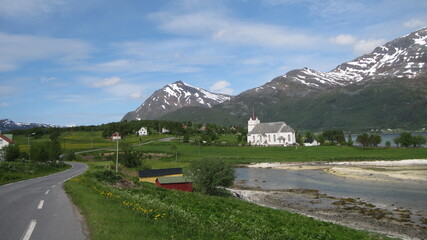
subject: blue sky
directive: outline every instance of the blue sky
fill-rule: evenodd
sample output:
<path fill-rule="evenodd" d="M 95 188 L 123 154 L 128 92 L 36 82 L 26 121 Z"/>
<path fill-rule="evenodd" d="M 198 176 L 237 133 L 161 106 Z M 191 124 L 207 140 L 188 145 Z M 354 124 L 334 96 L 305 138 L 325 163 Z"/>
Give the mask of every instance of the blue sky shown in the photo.
<path fill-rule="evenodd" d="M 368 0 L 364 1 L 336 0 L 180 0 L 173 1 L 161 0 L 0 0 L 0 118 L 8 118 L 15 121 L 57 124 L 62 126 L 100 124 L 119 120 L 127 112 L 135 109 L 156 90 L 167 84 L 180 80 L 211 91 L 236 95 L 245 90 L 259 86 L 291 70 L 306 67 L 322 71 L 329 71 L 344 62 L 371 51 L 377 46 L 421 28 L 427 26 L 427 0 Z"/>

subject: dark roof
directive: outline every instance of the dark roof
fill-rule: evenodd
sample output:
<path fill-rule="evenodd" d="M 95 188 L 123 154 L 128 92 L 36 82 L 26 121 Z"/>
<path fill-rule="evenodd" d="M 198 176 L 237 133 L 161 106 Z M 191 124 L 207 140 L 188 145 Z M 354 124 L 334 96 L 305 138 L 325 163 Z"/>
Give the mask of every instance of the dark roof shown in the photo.
<path fill-rule="evenodd" d="M 270 133 L 289 132 L 293 132 L 295 131 L 284 122 L 273 122 L 271 123 L 260 123 L 256 125 L 255 126 L 249 134 L 263 134 Z"/>
<path fill-rule="evenodd" d="M 183 176 L 174 176 L 172 177 L 160 177 L 156 179 L 161 183 L 159 184 L 167 184 L 184 183 L 190 183 L 193 181 Z"/>
<path fill-rule="evenodd" d="M 312 143 L 316 140 L 312 139 L 307 139 L 303 142 L 306 143 Z"/>
<path fill-rule="evenodd" d="M 9 143 L 13 143 L 15 142 L 6 136 L 2 134 L 0 134 L 0 138 L 1 138 L 7 142 Z"/>
<path fill-rule="evenodd" d="M 144 177 L 153 177 L 171 175 L 178 174 L 182 174 L 182 168 L 168 168 L 166 169 L 162 169 L 144 170 L 140 170 L 139 173 L 139 177 L 143 178 Z"/>

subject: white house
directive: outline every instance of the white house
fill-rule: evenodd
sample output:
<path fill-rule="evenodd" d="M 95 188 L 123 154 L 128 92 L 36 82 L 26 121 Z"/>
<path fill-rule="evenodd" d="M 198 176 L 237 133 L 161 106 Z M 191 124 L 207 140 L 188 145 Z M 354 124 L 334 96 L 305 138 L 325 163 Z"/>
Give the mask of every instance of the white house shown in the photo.
<path fill-rule="evenodd" d="M 148 135 L 148 131 L 146 127 L 142 127 L 137 131 L 137 135 L 140 136 L 144 136 Z"/>
<path fill-rule="evenodd" d="M 249 145 L 260 146 L 286 146 L 291 145 L 296 143 L 295 131 L 289 126 L 284 122 L 260 123 L 259 118 L 254 116 L 249 119 L 248 124 L 248 130 L 247 141 Z"/>
<path fill-rule="evenodd" d="M 0 133 L 0 149 L 2 149 L 4 147 L 9 146 L 9 144 L 14 144 L 14 141 L 8 137 Z"/>
<path fill-rule="evenodd" d="M 318 146 L 321 144 L 314 139 L 308 139 L 306 140 L 305 140 L 303 144 L 305 145 L 303 146 Z"/>
<path fill-rule="evenodd" d="M 170 130 L 165 128 L 162 128 L 162 134 L 169 134 L 170 132 Z"/>

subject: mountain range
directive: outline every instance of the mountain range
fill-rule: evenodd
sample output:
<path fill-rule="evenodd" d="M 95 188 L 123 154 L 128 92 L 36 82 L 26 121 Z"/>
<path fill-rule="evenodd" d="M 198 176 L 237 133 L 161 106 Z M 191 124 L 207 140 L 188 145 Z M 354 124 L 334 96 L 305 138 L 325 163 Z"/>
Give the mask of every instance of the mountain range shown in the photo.
<path fill-rule="evenodd" d="M 300 129 L 319 130 L 332 128 L 345 129 L 399 128 L 427 127 L 427 27 L 419 30 L 375 48 L 372 52 L 340 65 L 328 72 L 322 72 L 307 68 L 293 70 L 268 82 L 262 86 L 248 90 L 233 97 L 211 93 L 205 90 L 190 86 L 180 81 L 166 86 L 156 92 L 150 97 L 135 111 L 129 113 L 121 120 L 157 119 L 206 122 L 226 125 L 233 124 L 244 124 L 254 110 L 262 121 L 285 121 L 290 125 Z"/>
<path fill-rule="evenodd" d="M 9 119 L 0 119 L 0 132 L 5 132 L 15 130 L 36 128 L 37 127 L 44 127 L 48 128 L 55 127 L 60 127 L 57 125 L 46 124 L 36 123 L 28 123 L 16 122 Z"/>

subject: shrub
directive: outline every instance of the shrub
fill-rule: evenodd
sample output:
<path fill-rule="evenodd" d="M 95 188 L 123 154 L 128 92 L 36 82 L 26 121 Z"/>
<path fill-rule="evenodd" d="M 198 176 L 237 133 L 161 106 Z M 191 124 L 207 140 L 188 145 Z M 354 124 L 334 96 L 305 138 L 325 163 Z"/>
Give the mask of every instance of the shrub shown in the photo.
<path fill-rule="evenodd" d="M 222 159 L 202 159 L 204 160 L 196 161 L 192 162 L 187 171 L 187 173 L 192 179 L 195 190 L 209 195 L 221 195 L 225 193 L 223 188 L 232 186 L 235 179 L 235 169 L 233 164 Z"/>

